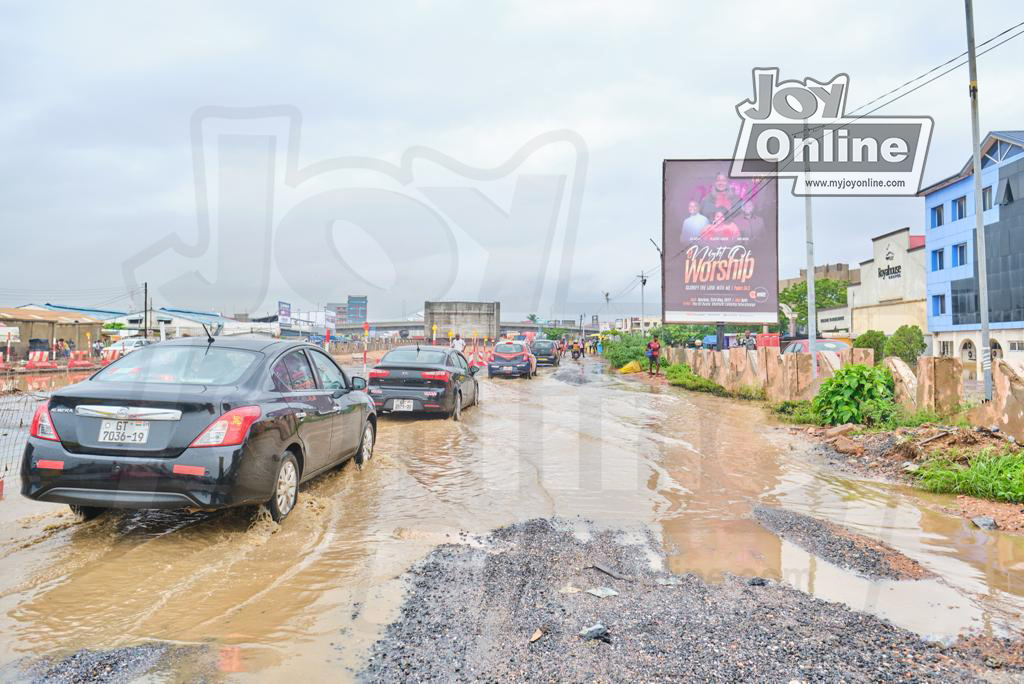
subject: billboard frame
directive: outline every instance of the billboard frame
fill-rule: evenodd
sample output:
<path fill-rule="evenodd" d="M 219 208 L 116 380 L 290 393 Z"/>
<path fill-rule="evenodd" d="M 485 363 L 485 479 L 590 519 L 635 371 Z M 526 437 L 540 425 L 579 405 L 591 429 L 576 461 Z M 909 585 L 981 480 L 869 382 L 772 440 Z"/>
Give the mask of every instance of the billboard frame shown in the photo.
<path fill-rule="evenodd" d="M 670 162 L 718 162 L 729 165 L 727 175 L 730 179 L 735 177 L 729 175 L 734 158 L 665 158 L 662 162 L 661 236 L 662 251 L 661 260 L 661 325 L 778 325 L 777 311 L 774 322 L 770 323 L 743 321 L 715 320 L 674 321 L 670 323 L 666 321 L 666 263 L 668 256 L 665 209 L 667 197 L 667 167 Z M 775 300 L 778 308 L 779 294 L 778 269 L 779 265 L 779 212 L 778 177 L 772 177 L 772 181 L 776 187 L 774 247 L 776 259 L 776 272 L 772 287 L 775 294 Z"/>

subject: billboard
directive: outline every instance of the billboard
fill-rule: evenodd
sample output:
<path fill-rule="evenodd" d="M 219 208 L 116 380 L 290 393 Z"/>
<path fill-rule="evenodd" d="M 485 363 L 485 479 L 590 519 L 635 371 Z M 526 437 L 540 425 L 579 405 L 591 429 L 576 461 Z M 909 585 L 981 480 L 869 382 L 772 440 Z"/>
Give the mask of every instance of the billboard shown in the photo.
<path fill-rule="evenodd" d="M 728 176 L 732 160 L 664 160 L 663 165 L 663 212 L 662 315 L 665 323 L 698 323 L 774 324 L 778 319 L 778 190 L 775 178 L 735 178 Z"/>
<path fill-rule="evenodd" d="M 290 303 L 279 301 L 278 304 L 278 322 L 280 326 L 291 326 L 291 310 Z"/>

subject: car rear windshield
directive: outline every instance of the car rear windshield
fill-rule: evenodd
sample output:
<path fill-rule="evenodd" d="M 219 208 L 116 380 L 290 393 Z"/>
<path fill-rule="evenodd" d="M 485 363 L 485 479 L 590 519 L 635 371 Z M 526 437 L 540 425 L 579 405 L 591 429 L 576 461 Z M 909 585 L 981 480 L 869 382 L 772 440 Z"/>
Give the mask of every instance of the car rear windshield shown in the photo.
<path fill-rule="evenodd" d="M 144 346 L 99 372 L 93 379 L 109 382 L 132 382 L 178 384 L 234 385 L 258 359 L 258 353 L 244 350 L 210 346 L 174 346 L 152 345 Z"/>
<path fill-rule="evenodd" d="M 420 350 L 413 348 L 394 349 L 382 358 L 382 363 L 411 363 L 434 364 L 445 364 L 446 352 L 435 350 Z"/>
<path fill-rule="evenodd" d="M 495 346 L 494 352 L 499 353 L 520 353 L 524 350 L 521 344 L 507 343 L 500 343 Z"/>
<path fill-rule="evenodd" d="M 534 343 L 533 348 L 539 350 L 547 350 L 551 349 L 555 344 L 551 341 L 538 341 Z"/>

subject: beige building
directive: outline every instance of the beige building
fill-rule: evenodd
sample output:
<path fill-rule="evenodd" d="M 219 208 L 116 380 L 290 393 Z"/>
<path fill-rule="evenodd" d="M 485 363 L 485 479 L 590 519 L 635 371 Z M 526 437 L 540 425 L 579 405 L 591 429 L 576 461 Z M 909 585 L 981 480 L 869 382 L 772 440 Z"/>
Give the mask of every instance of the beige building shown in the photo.
<path fill-rule="evenodd" d="M 815 267 L 815 280 L 828 279 L 843 281 L 852 284 L 856 284 L 860 283 L 860 269 L 851 269 L 848 264 L 842 263 L 819 265 Z M 792 285 L 806 280 L 806 269 L 800 269 L 800 273 L 799 277 L 780 279 L 779 284 L 779 292 Z"/>
<path fill-rule="evenodd" d="M 860 283 L 848 287 L 847 298 L 851 336 L 856 337 L 869 330 L 879 330 L 889 336 L 902 325 L 917 325 L 923 332 L 927 332 L 926 305 L 926 284 L 924 236 L 911 235 L 909 226 L 872 238 L 873 258 L 860 264 Z"/>

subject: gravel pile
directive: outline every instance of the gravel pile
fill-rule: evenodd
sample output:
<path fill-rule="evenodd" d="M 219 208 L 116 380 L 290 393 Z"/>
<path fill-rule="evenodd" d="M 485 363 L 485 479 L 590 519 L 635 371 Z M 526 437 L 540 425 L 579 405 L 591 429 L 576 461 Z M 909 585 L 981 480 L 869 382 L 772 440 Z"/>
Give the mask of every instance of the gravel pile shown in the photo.
<path fill-rule="evenodd" d="M 915 561 L 883 543 L 854 533 L 830 522 L 820 520 L 788 510 L 757 505 L 753 511 L 754 518 L 772 532 L 794 543 L 810 553 L 836 565 L 873 579 L 913 580 L 934 576 Z"/>
<path fill-rule="evenodd" d="M 976 681 L 981 665 L 952 657 L 938 647 L 884 621 L 761 578 L 726 577 L 721 584 L 709 585 L 694 575 L 674 576 L 653 570 L 651 558 L 660 554 L 655 543 L 624 543 L 617 533 L 593 531 L 590 541 L 583 542 L 557 522 L 533 520 L 495 531 L 483 547 L 441 545 L 409 572 L 410 590 L 398 619 L 386 628 L 359 677 L 363 681 L 660 681 L 676 679 L 686 681 Z M 617 595 L 599 598 L 586 592 L 599 586 L 616 590 Z M 594 569 L 598 564 L 619 577 Z"/>
<path fill-rule="evenodd" d="M 160 680 L 201 682 L 210 680 L 209 674 L 215 669 L 207 650 L 199 647 L 186 647 L 160 642 L 153 642 L 138 645 L 107 650 L 80 650 L 64 657 L 17 663 L 8 669 L 0 670 L 0 680 L 51 684 L 80 684 L 93 683 L 116 684 L 136 681 L 144 677 Z"/>

